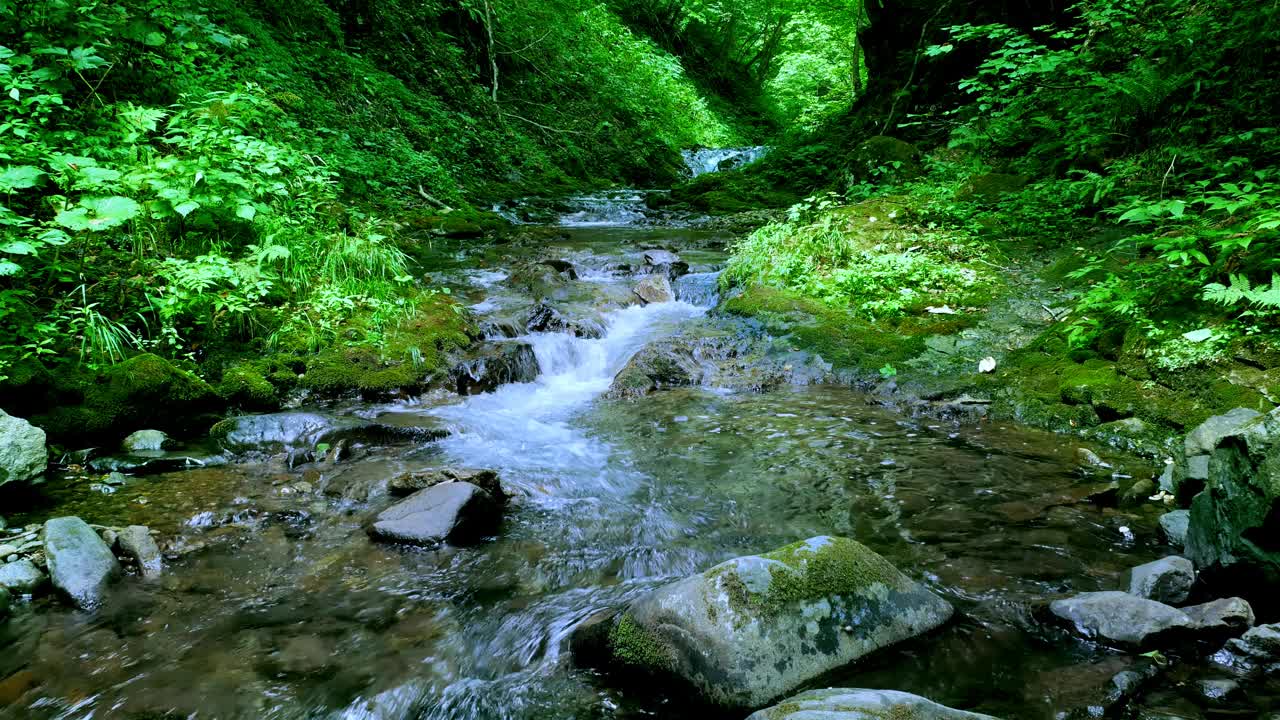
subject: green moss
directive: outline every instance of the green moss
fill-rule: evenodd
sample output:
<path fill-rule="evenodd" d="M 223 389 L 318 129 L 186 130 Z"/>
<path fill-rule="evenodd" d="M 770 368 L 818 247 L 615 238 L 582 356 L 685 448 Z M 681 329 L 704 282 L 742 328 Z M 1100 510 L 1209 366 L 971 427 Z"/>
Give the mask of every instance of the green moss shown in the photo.
<path fill-rule="evenodd" d="M 673 666 L 670 651 L 660 640 L 634 620 L 629 613 L 623 613 L 609 631 L 608 642 L 613 658 L 624 665 L 652 670 L 670 670 Z"/>
<path fill-rule="evenodd" d="M 860 543 L 846 538 L 829 537 L 794 543 L 762 555 L 762 559 L 781 563 L 785 568 L 770 568 L 770 582 L 763 592 L 752 592 L 739 575 L 737 561 L 731 561 L 711 571 L 710 577 L 725 594 L 731 607 L 740 612 L 751 609 L 750 616 L 759 616 L 762 611 L 767 616 L 785 612 L 799 603 L 859 593 L 877 584 L 905 590 L 902 575 L 889 562 Z"/>
<path fill-rule="evenodd" d="M 265 377 L 260 363 L 236 365 L 224 371 L 222 378 L 216 388 L 220 397 L 229 404 L 247 409 L 273 409 L 279 406 L 280 400 L 275 386 Z"/>

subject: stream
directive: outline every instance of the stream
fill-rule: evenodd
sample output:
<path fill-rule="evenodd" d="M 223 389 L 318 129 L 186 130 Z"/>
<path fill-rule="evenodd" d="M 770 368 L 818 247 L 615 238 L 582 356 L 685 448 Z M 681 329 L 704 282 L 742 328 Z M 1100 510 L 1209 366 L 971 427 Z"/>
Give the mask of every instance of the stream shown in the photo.
<path fill-rule="evenodd" d="M 470 249 L 440 242 L 438 280 L 494 327 L 509 327 L 533 302 L 509 281 L 515 263 L 546 256 L 571 262 L 577 273 L 557 307 L 601 325 L 602 337 L 519 332 L 537 357 L 538 378 L 465 398 L 437 393 L 387 404 L 349 401 L 320 407 L 325 412 L 450 431 L 444 440 L 375 448 L 347 460 L 288 465 L 278 459 L 133 478 L 110 493 L 87 491 L 84 477 L 71 471 L 48 482 L 39 504 L 8 519 L 16 526 L 70 513 L 99 524 L 143 524 L 159 531 L 169 560 L 162 580 L 119 582 L 99 613 L 79 613 L 48 597 L 17 605 L 0 635 L 0 718 L 406 718 L 463 720 L 573 718 L 719 718 L 679 688 L 631 686 L 573 666 L 565 642 L 573 626 L 591 614 L 734 556 L 763 552 L 816 534 L 844 535 L 863 542 L 955 604 L 959 618 L 939 631 L 883 651 L 819 684 L 893 688 L 1004 718 L 1047 719 L 1071 707 L 1124 666 L 1121 657 L 1033 620 L 1036 605 L 1056 594 L 1116 588 L 1128 568 L 1168 553 L 1155 533 L 1157 511 L 1105 509 L 1083 501 L 1087 489 L 1111 478 L 1081 467 L 1077 440 L 998 423 L 960 425 L 899 414 L 854 389 L 831 385 L 788 386 L 760 394 L 711 386 L 663 390 L 632 401 L 604 397 L 613 377 L 637 351 L 653 340 L 715 326 L 716 278 L 729 238 L 688 228 L 637 226 L 636 196 L 581 198 L 552 245 Z M 516 495 L 498 535 L 474 547 L 422 549 L 375 543 L 363 531 L 369 516 L 390 503 L 376 488 L 398 472 L 450 466 L 494 468 Z M 677 300 L 643 306 L 626 304 L 641 255 L 650 246 L 674 249 L 692 270 L 676 283 Z M 1149 463 L 1095 448 L 1118 472 L 1151 473 Z"/>

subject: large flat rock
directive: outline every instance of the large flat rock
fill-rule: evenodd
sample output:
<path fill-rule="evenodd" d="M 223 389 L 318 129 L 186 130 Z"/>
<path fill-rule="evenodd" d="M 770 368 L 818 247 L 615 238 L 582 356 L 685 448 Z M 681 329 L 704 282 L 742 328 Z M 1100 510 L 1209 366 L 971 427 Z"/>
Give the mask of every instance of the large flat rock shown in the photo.
<path fill-rule="evenodd" d="M 447 482 L 417 492 L 388 508 L 378 515 L 369 532 L 376 538 L 393 541 L 421 544 L 434 544 L 448 541 L 457 544 L 476 540 L 494 531 L 501 520 L 501 506 L 489 493 L 474 485 L 464 482 Z"/>
<path fill-rule="evenodd" d="M 749 716 L 746 720 L 896 720 L 997 720 L 991 716 L 958 710 L 941 705 L 921 696 L 894 690 L 829 688 L 808 691 L 790 698 L 774 706 L 762 709 Z"/>

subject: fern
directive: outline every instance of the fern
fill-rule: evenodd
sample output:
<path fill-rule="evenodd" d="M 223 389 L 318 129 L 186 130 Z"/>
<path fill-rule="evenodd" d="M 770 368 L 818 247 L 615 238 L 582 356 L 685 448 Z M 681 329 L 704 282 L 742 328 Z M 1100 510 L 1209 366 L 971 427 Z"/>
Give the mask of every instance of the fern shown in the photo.
<path fill-rule="evenodd" d="M 1273 273 L 1271 283 L 1253 286 L 1248 278 L 1241 274 L 1233 274 L 1229 276 L 1230 286 L 1214 282 L 1205 286 L 1203 296 L 1205 300 L 1229 307 L 1243 303 L 1253 307 L 1269 310 L 1280 310 L 1280 275 Z"/>

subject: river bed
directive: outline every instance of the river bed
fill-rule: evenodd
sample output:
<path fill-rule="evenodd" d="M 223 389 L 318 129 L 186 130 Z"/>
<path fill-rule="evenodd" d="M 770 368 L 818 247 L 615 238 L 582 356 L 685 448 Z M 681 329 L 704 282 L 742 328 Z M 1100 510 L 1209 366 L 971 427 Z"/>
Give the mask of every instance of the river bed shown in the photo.
<path fill-rule="evenodd" d="M 1074 439 L 996 423 L 961 425 L 899 414 L 854 389 L 833 385 L 786 386 L 763 394 L 710 386 L 664 390 L 633 401 L 604 398 L 613 376 L 646 342 L 714 325 L 715 279 L 726 239 L 687 229 L 619 227 L 605 221 L 574 224 L 552 246 L 469 253 L 452 248 L 438 279 L 498 326 L 533 303 L 509 283 L 512 262 L 532 255 L 570 261 L 578 273 L 561 306 L 603 324 L 600 339 L 546 332 L 525 335 L 539 361 L 538 379 L 466 398 L 437 395 L 392 403 L 339 402 L 322 410 L 450 431 L 442 441 L 382 448 L 338 463 L 243 463 L 132 479 L 110 494 L 91 491 L 74 471 L 51 481 L 31 509 L 9 519 L 14 526 L 72 513 L 98 524 L 145 524 L 160 532 L 171 560 L 160 582 L 119 582 L 103 609 L 90 616 L 46 598 L 18 606 L 0 633 L 0 718 L 433 718 L 459 720 L 570 718 L 714 718 L 679 688 L 632 686 L 574 667 L 565 646 L 569 631 L 587 615 L 724 560 L 824 533 L 857 538 L 954 603 L 962 616 L 942 630 L 878 654 L 820 683 L 904 689 L 944 703 L 1010 718 L 1051 719 L 1124 665 L 1117 655 L 1036 623 L 1032 612 L 1050 596 L 1119 587 L 1128 568 L 1170 552 L 1156 537 L 1157 507 L 1123 510 L 1092 505 L 1084 497 L 1113 473 L 1150 476 L 1150 463 L 1096 448 L 1112 469 L 1084 468 Z M 351 493 L 404 471 L 453 466 L 493 468 L 517 494 L 498 535 L 475 547 L 420 549 L 374 543 L 363 531 L 370 515 L 391 502 L 376 493 Z M 670 247 L 694 267 L 673 302 L 621 307 L 636 279 L 618 266 L 635 265 L 646 247 Z"/>

